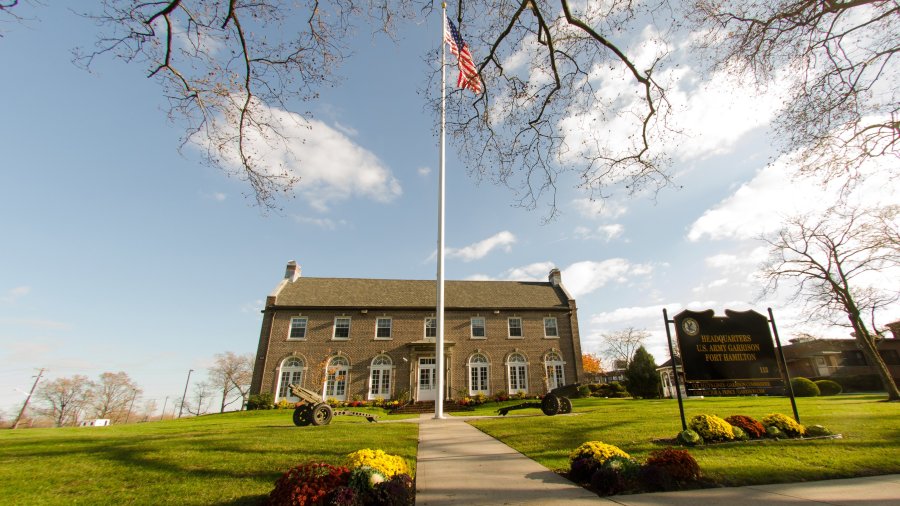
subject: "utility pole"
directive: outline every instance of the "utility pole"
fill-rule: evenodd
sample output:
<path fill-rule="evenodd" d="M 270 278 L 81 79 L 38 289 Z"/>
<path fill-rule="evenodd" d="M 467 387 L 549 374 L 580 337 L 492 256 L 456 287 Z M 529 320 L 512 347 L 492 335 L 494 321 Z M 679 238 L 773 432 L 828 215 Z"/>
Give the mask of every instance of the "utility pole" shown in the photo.
<path fill-rule="evenodd" d="M 133 390 L 133 396 L 131 401 L 130 406 L 126 414 L 126 420 L 125 418 L 124 424 L 128 424 L 127 423 L 130 417 L 130 414 L 133 408 L 137 393 L 137 390 Z"/>
<path fill-rule="evenodd" d="M 178 418 L 182 417 L 182 413 L 185 401 L 190 379 L 191 374 L 193 371 L 193 369 L 190 369 L 188 374 L 187 379 L 181 404 L 179 410 Z"/>
<path fill-rule="evenodd" d="M 40 380 L 45 369 L 41 368 L 25 401 L 15 421 L 11 427 L 12 430 L 17 428 L 24 413 L 34 392 L 39 381 Z"/>
<path fill-rule="evenodd" d="M 169 397 L 168 394 L 165 398 L 163 407 L 162 408 L 161 412 L 160 421 L 162 421 L 164 417 L 166 405 L 167 405 L 168 397 Z"/>

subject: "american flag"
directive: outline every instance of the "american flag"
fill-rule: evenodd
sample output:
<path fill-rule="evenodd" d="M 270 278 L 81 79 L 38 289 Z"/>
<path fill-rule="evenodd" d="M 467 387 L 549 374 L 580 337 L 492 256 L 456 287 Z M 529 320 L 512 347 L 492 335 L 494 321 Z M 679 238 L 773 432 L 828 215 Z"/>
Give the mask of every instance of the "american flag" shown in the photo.
<path fill-rule="evenodd" d="M 453 55 L 457 57 L 459 70 L 457 85 L 460 88 L 468 89 L 476 93 L 480 93 L 482 89 L 482 85 L 474 64 L 469 48 L 462 38 L 458 30 L 449 17 L 445 16 L 446 24 L 444 32 L 446 41 L 450 48 Z"/>

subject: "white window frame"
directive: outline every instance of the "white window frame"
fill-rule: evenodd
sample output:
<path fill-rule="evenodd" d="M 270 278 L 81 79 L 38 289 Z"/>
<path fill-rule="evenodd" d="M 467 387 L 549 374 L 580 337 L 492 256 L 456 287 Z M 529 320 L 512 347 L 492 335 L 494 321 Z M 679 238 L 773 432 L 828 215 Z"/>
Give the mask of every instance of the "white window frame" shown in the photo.
<path fill-rule="evenodd" d="M 323 398 L 328 399 L 330 398 L 342 401 L 347 399 L 347 393 L 350 383 L 350 362 L 345 356 L 334 356 L 327 362 L 325 370 L 325 376 L 323 382 Z M 341 382 L 338 378 L 343 377 L 343 393 L 339 394 L 339 386 Z M 343 362 L 339 365 L 331 365 L 337 361 Z M 329 382 L 333 381 L 332 388 L 329 388 Z"/>
<path fill-rule="evenodd" d="M 369 383 L 367 396 L 369 400 L 390 398 L 393 385 L 392 374 L 394 368 L 392 358 L 385 354 L 380 354 L 372 360 L 370 366 Z"/>
<path fill-rule="evenodd" d="M 565 362 L 557 351 L 549 351 L 544 358 L 545 372 L 547 376 L 548 389 L 552 390 L 558 387 L 565 385 Z"/>
<path fill-rule="evenodd" d="M 297 403 L 300 399 L 291 395 L 288 385 L 292 383 L 302 386 L 303 380 L 305 376 L 306 367 L 305 362 L 301 357 L 291 356 L 284 359 L 279 366 L 277 388 L 275 395 L 276 402 L 282 399 L 286 399 Z M 296 361 L 298 364 L 287 365 L 292 361 Z"/>
<path fill-rule="evenodd" d="M 507 358 L 506 367 L 508 389 L 508 393 L 512 395 L 521 392 L 528 393 L 528 367 L 527 358 L 519 352 L 511 353 Z M 519 357 L 523 360 L 513 360 L 514 357 Z"/>
<path fill-rule="evenodd" d="M 333 333 L 332 340 L 350 340 L 350 331 L 352 326 L 352 322 L 351 317 L 347 316 L 339 316 L 335 317 L 333 327 Z M 347 337 L 337 336 L 338 320 L 347 320 Z"/>
<path fill-rule="evenodd" d="M 376 317 L 375 334 L 375 340 L 392 340 L 392 317 Z M 388 335 L 386 336 L 378 336 L 379 332 L 382 328 L 386 328 Z M 380 323 L 383 321 L 387 321 L 387 327 L 380 327 Z"/>
<path fill-rule="evenodd" d="M 508 317 L 508 339 L 524 339 L 524 329 L 523 327 L 524 323 L 522 317 Z M 519 324 L 518 328 L 520 335 L 516 336 L 512 335 L 513 328 L 512 323 L 513 320 L 518 320 Z"/>
<path fill-rule="evenodd" d="M 546 317 L 543 319 L 544 325 L 544 337 L 550 339 L 559 339 L 559 332 L 558 321 L 556 317 Z M 548 326 L 547 325 L 548 321 L 552 321 L 554 330 L 555 330 L 555 334 L 551 335 L 547 333 Z"/>
<path fill-rule="evenodd" d="M 291 317 L 289 331 L 288 340 L 306 340 L 306 336 L 308 331 L 308 317 L 301 317 Z M 302 330 L 303 328 L 303 335 L 300 337 L 295 337 L 292 335 L 295 328 L 293 323 L 296 321 L 303 321 Z"/>
<path fill-rule="evenodd" d="M 486 317 L 478 317 L 472 317 L 470 320 L 470 335 L 471 339 L 487 339 L 486 332 Z M 475 323 L 476 319 L 481 321 L 481 327 L 483 335 L 481 336 L 476 336 L 474 332 L 475 328 Z"/>
<path fill-rule="evenodd" d="M 480 394 L 489 395 L 490 391 L 490 362 L 486 355 L 477 351 L 471 356 L 467 362 L 467 373 L 469 389 L 469 395 L 474 396 Z M 484 361 L 475 361 L 476 357 L 482 357 Z M 476 389 L 475 386 L 483 386 L 483 389 Z M 478 376 L 474 378 L 474 375 L 477 369 Z M 484 383 L 481 385 L 476 385 L 479 383 Z"/>
<path fill-rule="evenodd" d="M 423 335 L 425 340 L 435 340 L 437 333 L 437 317 L 426 317 L 424 320 L 424 328 Z M 433 322 L 434 335 L 429 337 L 428 333 L 429 329 L 429 324 L 428 326 L 429 321 Z"/>

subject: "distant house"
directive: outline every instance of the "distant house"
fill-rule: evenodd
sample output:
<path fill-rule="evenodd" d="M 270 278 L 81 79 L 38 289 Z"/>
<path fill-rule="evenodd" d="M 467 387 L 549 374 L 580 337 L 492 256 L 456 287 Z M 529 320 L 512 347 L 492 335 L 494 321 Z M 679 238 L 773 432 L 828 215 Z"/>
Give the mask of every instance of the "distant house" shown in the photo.
<path fill-rule="evenodd" d="M 880 380 L 876 378 L 877 372 L 866 358 L 855 339 L 820 339 L 808 337 L 791 339 L 789 344 L 782 346 L 786 363 L 791 377 L 803 377 L 813 379 L 833 379 L 845 385 L 856 386 L 860 389 L 872 388 L 876 389 L 880 388 Z M 900 380 L 900 339 L 898 335 L 900 321 L 889 325 L 893 337 L 879 339 L 875 346 L 896 381 Z M 870 381 L 863 381 L 868 376 Z"/>
<path fill-rule="evenodd" d="M 287 386 L 295 383 L 337 400 L 396 398 L 406 395 L 413 401 L 428 401 L 436 399 L 436 281 L 302 277 L 300 266 L 290 261 L 284 278 L 266 300 L 250 394 L 269 392 L 278 400 L 295 401 Z M 561 385 L 582 381 L 583 373 L 576 303 L 563 286 L 559 269 L 552 269 L 546 282 L 476 281 L 447 281 L 445 285 L 445 399 L 481 394 L 490 395 L 497 392 L 539 394 Z"/>
<path fill-rule="evenodd" d="M 110 419 L 92 419 L 90 420 L 84 420 L 79 422 L 78 427 L 93 427 L 110 426 Z"/>
<path fill-rule="evenodd" d="M 677 398 L 676 381 L 672 367 L 672 359 L 671 358 L 655 369 L 660 377 L 660 382 L 663 398 Z M 675 356 L 675 366 L 678 376 L 678 383 L 683 397 L 687 397 L 684 373 L 682 369 L 682 363 L 680 357 Z"/>

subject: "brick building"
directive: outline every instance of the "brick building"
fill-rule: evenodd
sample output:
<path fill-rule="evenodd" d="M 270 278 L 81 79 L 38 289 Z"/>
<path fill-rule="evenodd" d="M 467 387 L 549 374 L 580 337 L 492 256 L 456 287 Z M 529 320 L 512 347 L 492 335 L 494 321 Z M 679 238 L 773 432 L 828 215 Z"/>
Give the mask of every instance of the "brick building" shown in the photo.
<path fill-rule="evenodd" d="M 397 398 L 406 393 L 412 401 L 434 401 L 436 394 L 435 318 L 436 284 L 435 280 L 397 280 L 301 277 L 300 267 L 293 261 L 287 264 L 285 277 L 266 300 L 250 394 L 271 392 L 276 399 L 294 400 L 286 386 L 293 382 L 337 400 Z M 580 381 L 583 375 L 576 303 L 563 287 L 559 270 L 552 269 L 546 282 L 476 281 L 446 281 L 445 286 L 445 399 L 455 399 L 467 395 L 522 392 L 542 395 L 550 388 Z"/>

